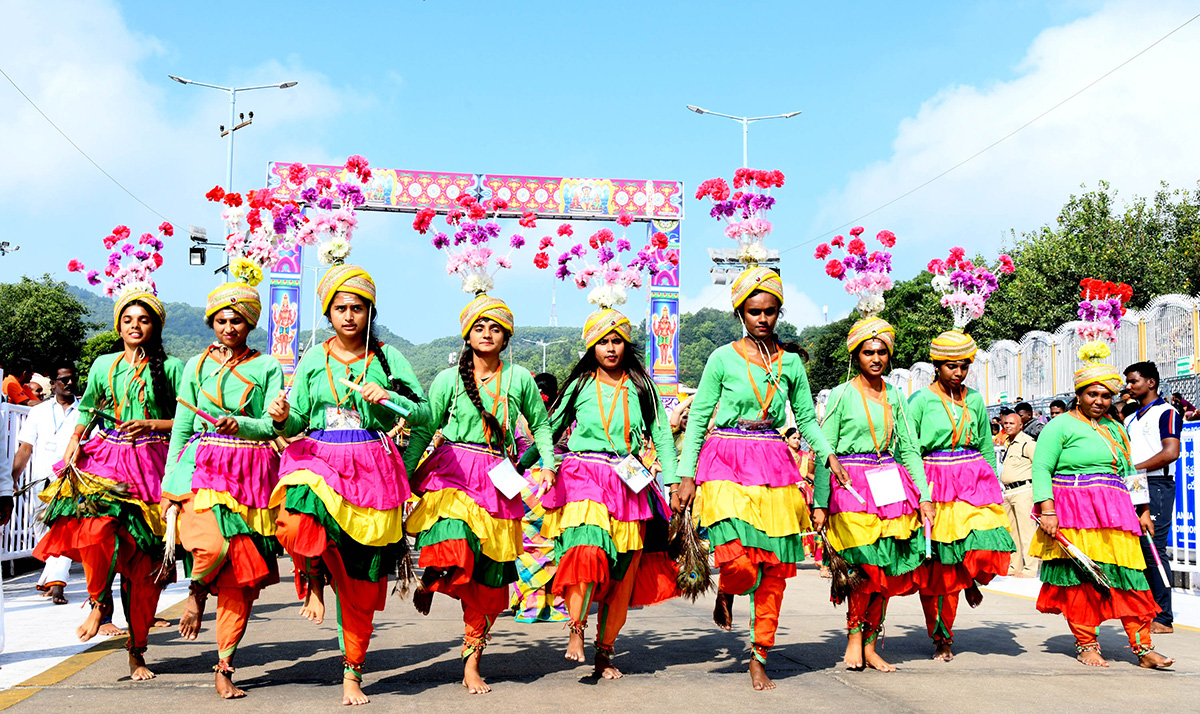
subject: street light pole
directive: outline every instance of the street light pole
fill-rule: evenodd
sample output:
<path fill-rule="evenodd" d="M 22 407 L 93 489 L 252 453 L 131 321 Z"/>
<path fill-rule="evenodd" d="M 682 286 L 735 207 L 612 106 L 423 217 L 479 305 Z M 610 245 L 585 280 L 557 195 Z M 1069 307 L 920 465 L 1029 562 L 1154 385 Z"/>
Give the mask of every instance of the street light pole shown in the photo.
<path fill-rule="evenodd" d="M 802 112 L 798 111 L 775 115 L 755 117 L 737 116 L 725 114 L 704 109 L 694 105 L 686 105 L 687 109 L 698 114 L 708 114 L 730 119 L 741 123 L 743 130 L 743 168 L 748 167 L 748 128 L 749 124 L 760 121 L 779 118 L 788 119 L 801 114 Z"/>
<path fill-rule="evenodd" d="M 227 193 L 232 192 L 234 145 L 234 132 L 246 124 L 240 126 L 236 125 L 236 93 L 241 92 L 274 88 L 283 90 L 296 86 L 299 82 L 291 81 L 273 84 L 237 88 L 233 87 L 226 87 L 199 82 L 182 78 L 172 75 L 168 75 L 169 78 L 181 84 L 188 85 L 188 84 L 215 89 L 229 93 L 230 97 L 230 116 L 228 128 L 227 179 L 225 189 Z"/>
<path fill-rule="evenodd" d="M 547 368 L 547 350 L 549 346 L 560 343 L 567 342 L 567 339 L 561 339 L 548 342 L 541 340 L 536 341 L 523 338 L 518 338 L 524 342 L 542 347 L 543 351 L 542 368 L 541 372 L 546 372 Z"/>

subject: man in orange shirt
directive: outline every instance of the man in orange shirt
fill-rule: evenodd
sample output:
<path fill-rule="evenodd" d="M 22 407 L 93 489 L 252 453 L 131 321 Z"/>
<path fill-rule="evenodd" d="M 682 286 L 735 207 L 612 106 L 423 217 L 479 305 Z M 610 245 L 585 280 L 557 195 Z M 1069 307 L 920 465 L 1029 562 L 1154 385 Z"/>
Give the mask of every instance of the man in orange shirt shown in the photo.
<path fill-rule="evenodd" d="M 26 385 L 33 376 L 32 370 L 28 362 L 24 360 L 19 359 L 14 360 L 12 372 L 5 377 L 0 387 L 6 400 L 12 404 L 32 406 L 42 401 Z"/>

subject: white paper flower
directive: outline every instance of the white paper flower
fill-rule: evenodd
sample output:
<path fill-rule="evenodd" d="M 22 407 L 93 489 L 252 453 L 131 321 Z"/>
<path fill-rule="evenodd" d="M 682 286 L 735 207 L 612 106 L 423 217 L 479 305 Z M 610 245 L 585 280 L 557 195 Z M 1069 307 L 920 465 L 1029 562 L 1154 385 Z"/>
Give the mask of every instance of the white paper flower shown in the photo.
<path fill-rule="evenodd" d="M 494 282 L 488 273 L 470 272 L 464 276 L 463 283 L 463 291 L 467 293 L 476 294 L 486 292 L 494 287 Z"/>
<path fill-rule="evenodd" d="M 951 284 L 950 277 L 946 275 L 935 275 L 932 279 L 931 284 L 934 289 L 940 292 L 948 292 L 951 288 Z"/>
<path fill-rule="evenodd" d="M 611 308 L 625 303 L 627 299 L 625 288 L 618 284 L 602 285 L 593 289 L 588 296 L 589 303 L 598 305 L 603 308 Z"/>

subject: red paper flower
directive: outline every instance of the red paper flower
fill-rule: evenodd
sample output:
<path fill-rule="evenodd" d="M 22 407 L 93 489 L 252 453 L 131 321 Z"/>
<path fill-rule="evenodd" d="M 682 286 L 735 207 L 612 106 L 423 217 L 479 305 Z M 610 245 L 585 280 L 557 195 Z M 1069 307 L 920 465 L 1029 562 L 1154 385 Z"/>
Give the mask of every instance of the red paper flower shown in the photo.
<path fill-rule="evenodd" d="M 174 229 L 171 223 L 164 221 L 158 228 L 159 232 L 163 235 L 167 237 L 171 237 L 174 233 Z"/>
<path fill-rule="evenodd" d="M 562 224 L 558 227 L 557 232 L 558 236 L 562 237 L 567 236 L 573 236 L 573 229 L 570 224 Z"/>
<path fill-rule="evenodd" d="M 927 270 L 932 273 L 939 275 L 944 273 L 945 269 L 945 264 L 939 259 L 932 259 L 927 266 Z"/>
<path fill-rule="evenodd" d="M 486 209 L 481 205 L 477 203 L 473 203 L 467 210 L 467 214 L 470 219 L 474 221 L 482 220 L 487 214 Z"/>
<path fill-rule="evenodd" d="M 459 225 L 464 215 L 461 211 L 455 209 L 448 212 L 446 216 L 446 221 L 448 225 Z"/>
<path fill-rule="evenodd" d="M 360 182 L 364 183 L 370 180 L 371 174 L 368 168 L 368 161 L 362 155 L 352 155 L 346 160 L 345 168 L 356 175 Z"/>
<path fill-rule="evenodd" d="M 317 178 L 317 183 L 316 185 L 319 191 L 326 191 L 332 188 L 332 181 L 329 177 L 324 176 Z"/>
<path fill-rule="evenodd" d="M 669 240 L 667 235 L 661 232 L 657 232 L 653 234 L 651 241 L 652 243 L 657 249 L 662 250 L 667 247 Z"/>
<path fill-rule="evenodd" d="M 831 252 L 831 248 L 828 244 L 822 243 L 815 249 L 814 258 L 819 260 L 823 260 L 829 256 Z"/>
<path fill-rule="evenodd" d="M 665 256 L 668 262 L 675 266 L 679 265 L 679 256 L 678 251 L 668 251 Z"/>
<path fill-rule="evenodd" d="M 865 229 L 860 226 L 856 226 L 850 230 L 850 235 L 857 238 L 863 233 Z"/>
<path fill-rule="evenodd" d="M 838 234 L 831 242 L 831 246 L 839 248 L 844 248 L 845 242 L 844 237 Z"/>
<path fill-rule="evenodd" d="M 619 213 L 616 221 L 619 225 L 623 227 L 627 227 L 632 224 L 633 220 L 629 214 L 622 210 Z"/>
<path fill-rule="evenodd" d="M 506 200 L 498 197 L 488 200 L 488 208 L 494 212 L 505 210 L 509 207 L 510 203 Z"/>
<path fill-rule="evenodd" d="M 427 207 L 419 210 L 416 215 L 413 222 L 413 229 L 423 236 L 428 230 L 437 212 L 432 209 Z"/>
<path fill-rule="evenodd" d="M 69 272 L 82 272 L 86 269 L 83 263 L 77 259 L 71 259 L 68 264 L 67 268 Z"/>
<path fill-rule="evenodd" d="M 118 236 L 113 235 L 109 235 L 103 239 L 103 243 L 105 248 L 111 250 L 119 240 Z"/>
<path fill-rule="evenodd" d="M 959 268 L 963 271 L 968 273 L 974 271 L 974 266 L 972 262 L 968 260 L 962 260 L 959 264 Z"/>
<path fill-rule="evenodd" d="M 890 248 L 895 246 L 897 239 L 894 233 L 888 230 L 881 230 L 876 237 L 883 246 Z"/>
<path fill-rule="evenodd" d="M 866 251 L 865 242 L 856 236 L 848 243 L 847 252 L 854 255 L 865 255 Z"/>
<path fill-rule="evenodd" d="M 227 206 L 233 207 L 237 207 L 241 206 L 243 202 L 242 197 L 239 193 L 229 193 L 224 196 L 223 201 Z"/>
<path fill-rule="evenodd" d="M 1010 274 L 1014 272 L 1015 268 L 1013 261 L 1010 256 L 1006 254 L 999 255 L 999 269 L 1001 273 Z"/>
<path fill-rule="evenodd" d="M 113 229 L 112 234 L 119 240 L 127 239 L 131 234 L 131 230 L 127 227 L 123 225 L 118 225 Z"/>
<path fill-rule="evenodd" d="M 538 269 L 544 269 L 548 267 L 549 263 L 549 256 L 544 252 L 540 252 L 535 255 L 533 263 Z"/>
<path fill-rule="evenodd" d="M 695 196 L 698 200 L 709 196 L 715 202 L 727 200 L 730 193 L 728 183 L 722 178 L 714 178 L 702 182 L 698 188 Z"/>
<path fill-rule="evenodd" d="M 456 200 L 456 202 L 460 207 L 467 208 L 477 203 L 477 199 L 473 196 L 467 193 L 463 193 Z"/>
<path fill-rule="evenodd" d="M 833 259 L 826 264 L 825 272 L 831 277 L 839 279 L 842 279 L 845 273 L 845 268 L 841 261 Z"/>
<path fill-rule="evenodd" d="M 747 168 L 740 168 L 735 171 L 733 185 L 734 188 L 741 188 L 750 185 L 754 180 L 755 170 Z"/>
<path fill-rule="evenodd" d="M 550 236 L 543 236 L 540 241 L 538 250 L 543 250 L 554 245 L 553 240 Z"/>
<path fill-rule="evenodd" d="M 534 228 L 536 225 L 536 214 L 532 212 L 525 212 L 519 221 L 519 225 L 525 228 Z"/>
<path fill-rule="evenodd" d="M 161 267 L 163 260 L 162 255 L 156 252 L 156 253 L 152 254 L 151 258 L 157 267 Z"/>
<path fill-rule="evenodd" d="M 262 223 L 260 211 L 258 210 L 252 210 L 246 215 L 247 222 L 251 230 L 255 231 L 261 228 Z"/>
<path fill-rule="evenodd" d="M 288 182 L 295 186 L 299 186 L 305 183 L 311 174 L 307 165 L 303 163 L 298 162 L 287 166 L 288 178 Z"/>
<path fill-rule="evenodd" d="M 219 186 L 216 186 L 205 194 L 206 199 L 213 202 L 219 202 L 225 197 L 225 192 L 223 188 Z"/>
<path fill-rule="evenodd" d="M 595 250 L 599 248 L 599 243 L 595 234 L 589 238 L 589 244 L 591 248 Z"/>
<path fill-rule="evenodd" d="M 138 243 L 144 245 L 149 243 L 155 240 L 154 236 L 149 233 L 143 233 L 140 237 Z"/>

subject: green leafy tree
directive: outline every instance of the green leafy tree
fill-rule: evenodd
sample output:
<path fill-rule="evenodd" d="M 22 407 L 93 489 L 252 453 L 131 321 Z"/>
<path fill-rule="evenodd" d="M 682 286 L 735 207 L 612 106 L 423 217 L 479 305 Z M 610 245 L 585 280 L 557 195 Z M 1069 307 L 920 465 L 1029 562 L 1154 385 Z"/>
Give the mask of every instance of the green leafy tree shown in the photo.
<path fill-rule="evenodd" d="M 78 378 L 78 388 L 77 393 L 81 396 L 86 388 L 89 371 L 92 365 L 98 357 L 111 352 L 114 345 L 119 336 L 115 330 L 109 330 L 94 335 L 85 342 L 76 363 Z"/>
<path fill-rule="evenodd" d="M 92 327 L 86 306 L 73 296 L 65 283 L 53 281 L 47 273 L 39 281 L 24 276 L 19 283 L 0 284 L 0 365 L 10 365 L 14 358 L 21 357 L 29 360 L 36 371 L 45 373 L 55 361 L 77 360 L 85 338 L 85 333 Z"/>

